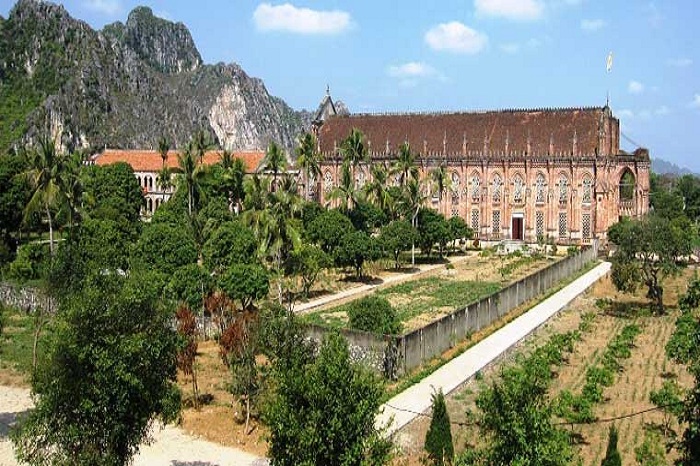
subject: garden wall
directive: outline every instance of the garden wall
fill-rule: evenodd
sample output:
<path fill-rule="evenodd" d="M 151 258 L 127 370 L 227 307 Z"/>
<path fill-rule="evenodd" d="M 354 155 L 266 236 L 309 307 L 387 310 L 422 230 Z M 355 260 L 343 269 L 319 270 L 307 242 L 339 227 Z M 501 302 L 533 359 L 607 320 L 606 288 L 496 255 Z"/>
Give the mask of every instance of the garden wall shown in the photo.
<path fill-rule="evenodd" d="M 26 287 L 9 283 L 0 283 L 0 302 L 6 306 L 19 309 L 28 313 L 33 312 L 40 307 L 45 311 L 47 308 L 48 300 L 46 296 L 37 289 L 32 287 Z M 50 306 L 50 309 L 55 309 L 55 306 Z"/>
<path fill-rule="evenodd" d="M 489 325 L 525 302 L 543 294 L 561 281 L 581 270 L 584 266 L 597 258 L 597 242 L 593 246 L 581 250 L 578 254 L 566 258 L 517 281 L 477 302 L 459 308 L 450 314 L 423 327 L 412 332 L 399 336 L 383 336 L 346 329 L 340 331 L 348 341 L 353 359 L 359 361 L 391 378 L 401 375 L 440 355 L 471 334 Z M 320 340 L 329 329 L 319 326 L 309 326 L 309 337 Z"/>

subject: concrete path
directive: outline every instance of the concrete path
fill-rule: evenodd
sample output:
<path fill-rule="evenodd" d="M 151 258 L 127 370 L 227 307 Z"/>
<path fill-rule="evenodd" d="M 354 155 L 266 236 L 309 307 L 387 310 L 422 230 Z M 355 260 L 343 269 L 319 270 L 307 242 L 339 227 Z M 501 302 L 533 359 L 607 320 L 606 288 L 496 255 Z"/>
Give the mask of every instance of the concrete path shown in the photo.
<path fill-rule="evenodd" d="M 153 435 L 154 441 L 151 445 L 142 446 L 140 452 L 134 459 L 133 466 L 263 466 L 268 464 L 267 460 L 230 447 L 226 447 L 187 435 L 180 429 L 169 425 L 164 428 L 156 428 Z M 17 414 L 31 409 L 33 405 L 29 390 L 26 389 L 0 386 L 0 466 L 17 466 L 12 445 L 7 435 L 10 427 L 15 421 Z"/>
<path fill-rule="evenodd" d="M 381 283 L 375 284 L 367 284 L 354 287 L 304 303 L 299 304 L 294 306 L 294 313 L 301 314 L 307 312 L 330 303 L 365 293 L 373 289 L 420 278 L 423 275 L 438 269 L 444 269 L 446 264 L 432 264 L 428 265 L 417 265 L 418 271 L 410 273 L 392 275 L 383 279 Z M 467 256 L 460 256 L 447 259 L 453 264 L 466 260 Z"/>
<path fill-rule="evenodd" d="M 405 426 L 421 413 L 430 409 L 432 392 L 441 388 L 445 394 L 452 392 L 486 366 L 557 313 L 610 270 L 611 264 L 604 262 L 513 321 L 497 331 L 445 365 L 426 378 L 391 399 L 382 406 L 383 410 L 376 418 L 377 427 L 388 425 L 393 420 L 386 435 L 392 435 Z"/>

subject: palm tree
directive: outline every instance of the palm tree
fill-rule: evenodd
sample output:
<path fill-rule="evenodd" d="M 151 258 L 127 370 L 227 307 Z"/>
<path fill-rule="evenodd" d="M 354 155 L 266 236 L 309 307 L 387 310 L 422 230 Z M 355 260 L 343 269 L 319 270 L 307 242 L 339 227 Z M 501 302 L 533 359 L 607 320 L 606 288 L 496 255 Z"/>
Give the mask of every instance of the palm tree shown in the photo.
<path fill-rule="evenodd" d="M 170 168 L 164 165 L 158 173 L 157 178 L 157 184 L 159 188 L 163 193 L 163 200 L 165 200 L 165 192 L 173 186 L 171 178 L 171 172 Z"/>
<path fill-rule="evenodd" d="M 158 151 L 162 159 L 162 164 L 163 168 L 165 168 L 168 156 L 168 153 L 170 149 L 170 145 L 168 141 L 164 135 L 158 141 Z"/>
<path fill-rule="evenodd" d="M 287 160 L 283 150 L 280 146 L 273 141 L 269 145 L 265 155 L 258 168 L 259 171 L 271 171 L 273 174 L 273 188 L 275 187 L 278 174 L 286 169 L 287 164 Z"/>
<path fill-rule="evenodd" d="M 208 138 L 206 133 L 202 130 L 197 131 L 191 141 L 192 145 L 192 149 L 196 158 L 199 159 L 199 163 L 203 165 L 203 157 L 207 150 L 213 147 L 212 143 Z"/>
<path fill-rule="evenodd" d="M 232 207 L 238 212 L 240 211 L 241 203 L 245 196 L 244 185 L 244 180 L 246 169 L 245 162 L 240 158 L 233 158 L 228 154 L 229 161 L 225 158 L 228 152 L 224 151 L 221 163 L 225 170 L 223 175 L 222 186 Z"/>
<path fill-rule="evenodd" d="M 233 164 L 234 158 L 232 153 L 226 149 L 224 149 L 221 154 L 220 159 L 220 164 L 223 168 L 227 170 L 231 168 L 232 168 Z"/>
<path fill-rule="evenodd" d="M 297 162 L 304 171 L 306 176 L 307 183 L 307 191 L 306 189 L 307 198 L 310 191 L 310 182 L 311 178 L 318 179 L 321 173 L 320 163 L 321 161 L 321 156 L 317 151 L 317 141 L 315 136 L 311 133 L 306 132 L 300 137 L 299 144 L 296 150 Z"/>
<path fill-rule="evenodd" d="M 243 185 L 245 194 L 243 203 L 244 207 L 243 220 L 246 224 L 252 228 L 257 238 L 259 238 L 259 254 L 262 256 L 266 250 L 267 246 L 262 239 L 267 238 L 267 225 L 269 224 L 268 217 L 269 216 L 268 207 L 271 195 L 270 190 L 270 179 L 255 174 L 245 180 Z"/>
<path fill-rule="evenodd" d="M 425 200 L 425 196 L 423 192 L 421 183 L 418 178 L 411 178 L 403 190 L 403 195 L 401 201 L 404 207 L 404 211 L 411 214 L 411 223 L 414 229 L 417 228 L 416 222 L 418 213 Z M 413 242 L 412 247 L 412 266 L 415 266 L 415 245 Z"/>
<path fill-rule="evenodd" d="M 356 191 L 351 172 L 349 161 L 346 160 L 341 167 L 341 176 L 339 185 L 332 190 L 329 195 L 329 199 L 339 199 L 341 202 L 340 209 L 346 211 L 349 209 L 352 210 L 356 205 L 358 200 Z"/>
<path fill-rule="evenodd" d="M 439 205 L 442 209 L 442 204 L 443 192 L 445 191 L 447 182 L 447 172 L 445 166 L 442 164 L 430 171 L 430 176 L 434 187 L 438 192 Z"/>
<path fill-rule="evenodd" d="M 404 142 L 400 147 L 398 157 L 394 164 L 392 171 L 393 174 L 397 174 L 401 177 L 399 179 L 401 186 L 405 186 L 409 181 L 409 179 L 417 179 L 419 174 L 414 155 L 411 151 L 409 142 Z"/>
<path fill-rule="evenodd" d="M 65 201 L 64 206 L 67 209 L 69 229 L 72 233 L 74 225 L 78 217 L 79 208 L 82 203 L 83 186 L 81 176 L 81 171 L 87 156 L 85 152 L 81 151 L 77 151 L 63 158 L 63 168 L 60 172 L 58 181 Z"/>
<path fill-rule="evenodd" d="M 21 175 L 27 178 L 33 191 L 31 197 L 24 210 L 24 216 L 25 222 L 32 213 L 43 211 L 46 215 L 49 228 L 49 239 L 50 251 L 53 256 L 54 251 L 53 222 L 51 209 L 65 201 L 61 179 L 64 166 L 63 157 L 57 153 L 55 142 L 45 136 L 40 139 L 38 147 L 31 151 L 28 155 L 29 169 Z"/>
<path fill-rule="evenodd" d="M 188 213 L 191 218 L 194 210 L 196 210 L 196 201 L 199 191 L 199 180 L 201 176 L 201 166 L 197 164 L 192 143 L 188 143 L 184 150 L 178 156 L 178 163 L 182 182 L 184 182 L 188 193 Z"/>
<path fill-rule="evenodd" d="M 386 168 L 383 164 L 377 163 L 371 166 L 371 181 L 364 185 L 364 191 L 366 198 L 384 212 L 388 212 L 391 202 L 391 196 L 388 187 L 389 174 Z"/>
<path fill-rule="evenodd" d="M 364 135 L 360 130 L 353 128 L 348 136 L 341 144 L 341 152 L 343 155 L 345 161 L 349 162 L 353 169 L 357 167 L 362 162 L 366 162 L 368 158 L 367 148 L 364 143 Z"/>

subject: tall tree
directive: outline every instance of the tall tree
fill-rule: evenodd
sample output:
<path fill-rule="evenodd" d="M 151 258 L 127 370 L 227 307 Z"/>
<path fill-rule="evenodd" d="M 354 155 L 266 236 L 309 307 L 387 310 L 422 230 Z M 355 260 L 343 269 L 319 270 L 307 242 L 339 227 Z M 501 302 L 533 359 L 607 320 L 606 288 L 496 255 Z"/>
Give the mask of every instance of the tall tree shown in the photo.
<path fill-rule="evenodd" d="M 161 136 L 158 141 L 158 151 L 161 157 L 162 161 L 162 168 L 166 167 L 168 157 L 168 153 L 170 149 L 170 144 L 165 136 Z"/>
<path fill-rule="evenodd" d="M 609 428 L 608 442 L 606 451 L 606 455 L 602 461 L 601 466 L 621 466 L 622 462 L 620 454 L 617 446 L 618 442 L 618 431 L 614 425 Z"/>
<path fill-rule="evenodd" d="M 245 162 L 239 157 L 233 157 L 230 151 L 224 150 L 222 153 L 220 163 L 224 171 L 221 181 L 221 188 L 224 192 L 229 202 L 232 209 L 237 213 L 241 210 L 241 203 L 245 196 L 244 183 L 246 168 Z"/>
<path fill-rule="evenodd" d="M 351 170 L 351 164 L 346 159 L 341 166 L 341 175 L 339 184 L 330 192 L 329 199 L 340 201 L 340 209 L 345 212 L 352 209 L 357 205 L 358 199 L 358 192 L 355 188 L 355 184 L 353 178 Z"/>
<path fill-rule="evenodd" d="M 442 164 L 430 171 L 430 175 L 433 186 L 433 189 L 437 191 L 440 205 L 442 208 L 443 195 L 446 189 L 447 181 L 448 177 L 447 172 L 445 166 Z"/>
<path fill-rule="evenodd" d="M 411 224 L 415 230 L 417 228 L 417 219 L 419 211 L 425 200 L 425 198 L 419 178 L 411 178 L 402 191 L 402 197 L 400 201 L 401 207 L 407 218 L 411 218 Z M 412 246 L 412 266 L 415 266 L 415 242 Z"/>
<path fill-rule="evenodd" d="M 45 136 L 39 139 L 39 146 L 29 152 L 29 168 L 24 174 L 27 178 L 33 190 L 32 195 L 24 210 L 24 217 L 26 221 L 33 212 L 41 212 L 46 215 L 49 229 L 49 242 L 51 254 L 54 254 L 54 242 L 52 209 L 65 201 L 65 196 L 62 190 L 61 178 L 64 167 L 64 157 L 58 153 L 54 141 Z"/>
<path fill-rule="evenodd" d="M 658 313 L 664 313 L 663 298 L 663 283 L 666 277 L 677 274 L 684 265 L 679 259 L 688 256 L 697 237 L 697 230 L 685 216 L 670 219 L 651 213 L 642 219 L 624 220 L 610 227 L 608 237 L 618 247 L 613 257 L 612 280 L 618 290 L 632 293 L 640 284 L 645 286 L 654 311 Z"/>
<path fill-rule="evenodd" d="M 207 150 L 211 149 L 213 145 L 208 136 L 204 130 L 200 130 L 195 133 L 190 142 L 194 155 L 201 165 L 204 163 L 203 159 L 205 154 Z"/>
<path fill-rule="evenodd" d="M 432 413 L 430 426 L 425 438 L 425 449 L 428 454 L 428 458 L 433 466 L 446 466 L 452 464 L 454 455 L 454 449 L 449 415 L 446 407 L 444 393 L 441 390 L 432 394 Z"/>
<path fill-rule="evenodd" d="M 392 174 L 399 175 L 399 181 L 402 187 L 408 184 L 410 180 L 417 180 L 419 176 L 419 172 L 416 163 L 414 154 L 411 150 L 409 142 L 405 142 L 399 147 L 399 151 L 397 159 L 394 164 L 392 170 Z"/>
<path fill-rule="evenodd" d="M 388 462 L 391 443 L 383 438 L 375 426 L 375 416 L 381 403 L 383 391 L 380 381 L 369 370 L 351 362 L 348 344 L 340 335 L 331 334 L 323 341 L 316 358 L 311 357 L 312 351 L 305 342 L 299 342 L 296 353 L 287 358 L 278 358 L 273 366 L 272 373 L 274 390 L 263 408 L 263 414 L 270 431 L 269 456 L 273 466 L 314 465 L 340 466 L 345 465 L 384 465 Z"/>
<path fill-rule="evenodd" d="M 133 273 L 128 278 L 115 275 L 96 275 L 79 293 L 62 303 L 55 332 L 55 338 L 51 340 L 46 361 L 32 380 L 32 389 L 36 396 L 36 407 L 23 418 L 12 435 L 18 460 L 33 465 L 69 465 L 82 464 L 119 465 L 128 464 L 148 435 L 153 422 L 157 419 L 167 423 L 176 420 L 179 411 L 180 394 L 176 384 L 176 362 L 178 339 L 171 322 L 171 315 L 160 308 L 158 296 L 146 278 Z"/>
<path fill-rule="evenodd" d="M 359 129 L 353 128 L 347 138 L 342 141 L 340 149 L 343 156 L 344 160 L 348 162 L 354 171 L 355 168 L 363 162 L 368 161 L 368 152 L 364 140 L 364 135 Z"/>
<path fill-rule="evenodd" d="M 276 184 L 279 173 L 284 171 L 287 166 L 287 160 L 283 149 L 278 144 L 273 141 L 268 146 L 265 156 L 261 162 L 259 167 L 259 171 L 268 171 L 273 173 L 273 184 Z"/>
<path fill-rule="evenodd" d="M 193 144 L 189 143 L 178 157 L 178 161 L 181 179 L 187 191 L 188 197 L 188 213 L 191 218 L 196 208 L 200 190 L 201 171 L 201 165 L 198 165 L 195 153 L 198 151 Z"/>
<path fill-rule="evenodd" d="M 312 133 L 304 132 L 299 140 L 299 144 L 296 150 L 297 159 L 297 163 L 304 172 L 306 176 L 306 190 L 305 197 L 308 199 L 310 192 L 310 187 L 311 179 L 318 180 L 321 174 L 320 164 L 321 160 L 321 155 L 317 150 L 317 139 Z"/>
<path fill-rule="evenodd" d="M 386 168 L 383 164 L 377 163 L 371 166 L 371 181 L 364 185 L 364 191 L 366 198 L 384 212 L 388 214 L 390 209 L 392 198 L 388 189 L 389 174 Z"/>

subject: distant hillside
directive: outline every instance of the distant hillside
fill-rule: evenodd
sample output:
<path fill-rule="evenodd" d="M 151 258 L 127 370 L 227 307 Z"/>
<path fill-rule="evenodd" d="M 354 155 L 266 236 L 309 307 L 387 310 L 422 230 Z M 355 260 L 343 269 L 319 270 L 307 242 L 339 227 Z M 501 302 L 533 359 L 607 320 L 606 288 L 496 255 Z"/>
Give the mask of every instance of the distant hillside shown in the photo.
<path fill-rule="evenodd" d="M 670 174 L 675 175 L 696 174 L 688 169 L 662 159 L 656 159 L 652 158 L 651 161 L 652 172 L 659 174 Z"/>
<path fill-rule="evenodd" d="M 271 96 L 260 79 L 250 78 L 238 64 L 203 65 L 202 59 L 186 26 L 156 17 L 149 8 L 140 7 L 133 9 L 125 23 L 117 22 L 97 32 L 84 22 L 72 18 L 62 6 L 36 0 L 19 0 L 6 19 L 0 16 L 0 151 L 33 139 L 40 133 L 62 134 L 62 144 L 68 148 L 83 147 L 146 148 L 154 146 L 160 136 L 164 135 L 180 148 L 196 130 L 205 129 L 216 142 L 229 149 L 262 149 L 273 140 L 290 149 L 309 114 L 295 111 L 281 99 Z"/>

